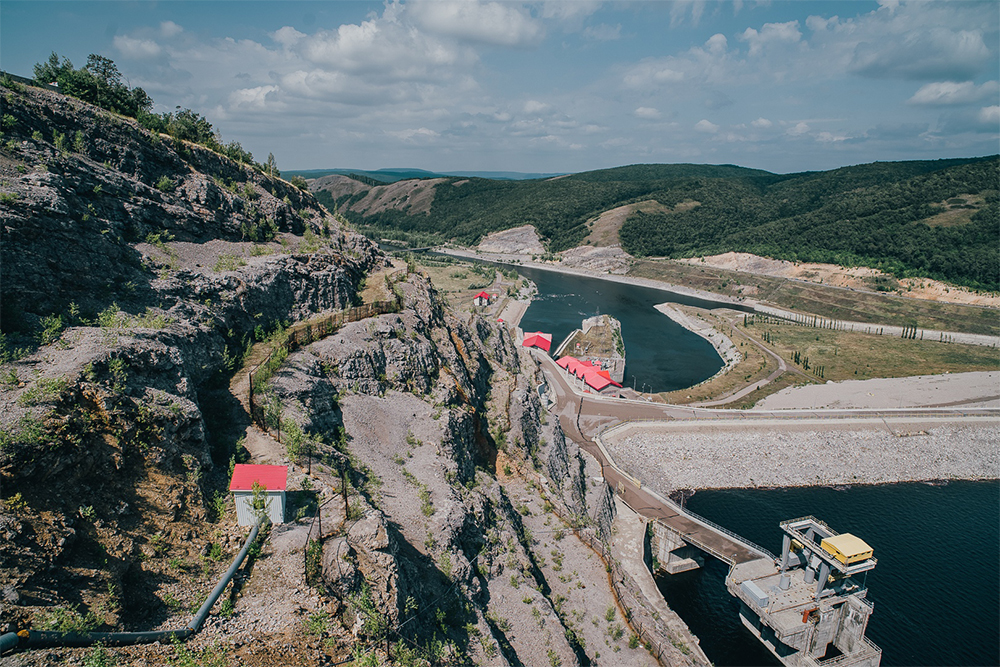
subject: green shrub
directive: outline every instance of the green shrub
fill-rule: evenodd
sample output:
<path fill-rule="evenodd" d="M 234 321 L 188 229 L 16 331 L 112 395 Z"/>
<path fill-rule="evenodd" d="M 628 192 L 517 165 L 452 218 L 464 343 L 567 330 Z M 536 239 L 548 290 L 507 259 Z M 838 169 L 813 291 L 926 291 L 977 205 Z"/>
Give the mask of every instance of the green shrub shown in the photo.
<path fill-rule="evenodd" d="M 217 272 L 230 271 L 235 271 L 247 264 L 246 260 L 243 258 L 231 253 L 224 253 L 219 258 L 212 269 Z"/>
<path fill-rule="evenodd" d="M 22 407 L 27 407 L 44 403 L 54 402 L 69 386 L 67 379 L 63 377 L 57 378 L 39 378 L 37 382 L 22 393 L 17 402 Z"/>
<path fill-rule="evenodd" d="M 165 175 L 160 177 L 155 186 L 157 190 L 164 192 L 171 192 L 175 189 L 176 185 L 174 181 Z"/>
<path fill-rule="evenodd" d="M 77 605 L 71 605 L 56 607 L 46 612 L 42 612 L 36 627 L 46 630 L 61 632 L 87 632 L 91 631 L 100 625 L 100 621 L 94 613 L 89 611 L 84 614 L 80 613 Z"/>

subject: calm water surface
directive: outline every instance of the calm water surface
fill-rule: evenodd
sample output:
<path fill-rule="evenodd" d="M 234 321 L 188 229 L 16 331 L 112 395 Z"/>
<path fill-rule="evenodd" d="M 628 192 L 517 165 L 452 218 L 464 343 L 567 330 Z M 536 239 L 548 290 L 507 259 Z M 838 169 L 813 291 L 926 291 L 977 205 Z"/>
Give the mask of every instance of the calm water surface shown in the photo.
<path fill-rule="evenodd" d="M 717 303 L 651 288 L 518 266 L 513 268 L 537 285 L 539 294 L 532 302 L 521 321 L 521 328 L 526 332 L 539 330 L 553 334 L 553 351 L 575 329 L 580 328 L 583 319 L 600 314 L 609 314 L 621 322 L 626 355 L 625 385 L 648 391 L 670 391 L 694 385 L 714 375 L 723 365 L 722 360 L 709 342 L 680 326 L 654 308 L 656 304 L 671 302 L 708 308 L 719 307 Z"/>
<path fill-rule="evenodd" d="M 782 542 L 778 522 L 811 514 L 825 521 L 836 530 L 857 535 L 873 546 L 878 565 L 867 576 L 868 596 L 875 604 L 866 635 L 883 649 L 882 665 L 1000 665 L 1000 486 L 995 482 L 953 482 L 940 486 L 915 483 L 835 489 L 822 487 L 766 490 L 699 491 L 687 503 L 688 508 L 776 553 Z M 706 654 L 716 665 L 771 665 L 778 664 L 743 627 L 737 617 L 738 606 L 724 587 L 727 566 L 707 557 L 706 569 L 657 580 L 666 599 L 700 638 Z"/>

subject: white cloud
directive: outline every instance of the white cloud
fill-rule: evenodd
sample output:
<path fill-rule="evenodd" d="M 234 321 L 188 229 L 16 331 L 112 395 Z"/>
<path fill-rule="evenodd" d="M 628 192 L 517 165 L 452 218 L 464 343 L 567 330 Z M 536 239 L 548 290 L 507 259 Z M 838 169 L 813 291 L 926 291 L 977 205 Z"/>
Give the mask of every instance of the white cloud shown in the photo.
<path fill-rule="evenodd" d="M 453 1 L 447 0 L 413 0 L 405 6 L 407 14 L 412 17 L 417 25 L 430 33 L 452 37 L 465 41 L 507 46 L 528 46 L 537 44 L 545 36 L 544 26 L 527 12 L 512 4 L 497 2 L 480 2 L 476 0 Z"/>
<path fill-rule="evenodd" d="M 381 75 L 390 79 L 419 80 L 431 78 L 433 73 L 449 67 L 463 60 L 467 62 L 476 60 L 474 54 L 462 52 L 456 45 L 444 42 L 393 20 L 373 19 L 359 24 L 344 24 L 334 31 L 321 31 L 301 41 L 299 45 L 300 54 L 309 62 L 329 68 L 353 73 Z"/>
<path fill-rule="evenodd" d="M 658 60 L 647 60 L 632 67 L 623 79 L 625 86 L 633 88 L 642 88 L 650 86 L 658 86 L 669 83 L 674 83 L 683 81 L 685 77 L 683 72 L 673 69 L 662 61 Z"/>
<path fill-rule="evenodd" d="M 279 90 L 278 86 L 268 85 L 250 88 L 240 89 L 232 92 L 229 97 L 230 104 L 235 107 L 241 107 L 261 109 L 265 107 L 266 99 L 268 94 Z"/>
<path fill-rule="evenodd" d="M 546 0 L 541 7 L 541 17 L 548 19 L 554 19 L 564 21 L 578 20 L 594 13 L 602 4 L 601 0 Z"/>
<path fill-rule="evenodd" d="M 660 111 L 654 108 L 648 107 L 638 107 L 634 112 L 634 116 L 645 119 L 657 119 L 661 117 Z"/>
<path fill-rule="evenodd" d="M 872 36 L 871 40 L 859 43 L 850 64 L 851 71 L 866 76 L 878 78 L 928 79 L 938 78 L 959 79 L 970 79 L 982 70 L 991 57 L 990 51 L 984 42 L 981 30 L 953 30 L 942 26 L 926 29 L 912 30 L 900 35 Z"/>
<path fill-rule="evenodd" d="M 113 40 L 114 45 L 126 58 L 145 59 L 156 58 L 162 54 L 162 48 L 154 41 L 150 39 L 140 39 L 122 35 L 116 35 Z"/>
<path fill-rule="evenodd" d="M 773 123 L 769 120 L 765 118 L 761 117 L 751 122 L 752 126 L 759 129 L 764 129 L 772 127 Z"/>
<path fill-rule="evenodd" d="M 808 132 L 810 128 L 808 124 L 800 121 L 786 131 L 787 134 L 791 136 L 800 136 Z"/>
<path fill-rule="evenodd" d="M 691 25 L 698 26 L 705 7 L 705 0 L 674 0 L 671 4 L 670 19 L 671 27 L 675 27 L 682 24 L 689 11 L 691 16 Z"/>
<path fill-rule="evenodd" d="M 523 109 L 526 114 L 537 114 L 546 111 L 551 107 L 547 104 L 536 100 L 529 100 L 525 102 Z"/>
<path fill-rule="evenodd" d="M 845 135 L 834 135 L 833 133 L 826 131 L 816 134 L 816 141 L 823 143 L 833 143 L 845 141 L 848 137 Z"/>
<path fill-rule="evenodd" d="M 699 132 L 713 134 L 719 131 L 719 126 L 705 119 L 702 119 L 695 124 L 694 129 Z"/>
<path fill-rule="evenodd" d="M 805 23 L 808 28 L 814 32 L 821 32 L 826 30 L 835 28 L 840 22 L 839 17 L 836 15 L 828 19 L 819 16 L 811 15 L 806 18 Z"/>
<path fill-rule="evenodd" d="M 713 54 L 725 53 L 728 45 L 727 39 L 724 34 L 718 33 L 708 39 L 705 44 L 708 51 Z"/>
<path fill-rule="evenodd" d="M 784 23 L 765 23 L 759 32 L 753 28 L 748 28 L 740 35 L 740 39 L 749 43 L 749 56 L 759 55 L 766 45 L 775 43 L 792 44 L 799 42 L 802 36 L 798 28 L 798 21 L 794 20 Z"/>
<path fill-rule="evenodd" d="M 161 35 L 167 38 L 171 38 L 176 36 L 183 32 L 183 28 L 179 25 L 170 20 L 160 23 L 160 31 Z"/>
<path fill-rule="evenodd" d="M 945 106 L 973 104 L 988 98 L 995 99 L 1000 88 L 997 81 L 989 81 L 977 87 L 972 81 L 960 82 L 946 81 L 926 84 L 919 89 L 906 103 L 913 105 L 928 106 Z"/>
<path fill-rule="evenodd" d="M 440 137 L 440 133 L 424 127 L 413 129 L 412 128 L 396 131 L 386 131 L 387 134 L 408 143 L 416 143 L 423 141 L 434 139 Z"/>
<path fill-rule="evenodd" d="M 596 26 L 589 26 L 584 30 L 582 34 L 584 38 L 597 41 L 613 41 L 621 38 L 621 29 L 622 27 L 620 23 L 614 26 L 602 23 Z"/>
<path fill-rule="evenodd" d="M 271 34 L 271 38 L 276 42 L 287 48 L 293 47 L 307 37 L 306 35 L 289 26 L 284 26 Z"/>
<path fill-rule="evenodd" d="M 1000 105 L 995 105 L 982 108 L 978 114 L 978 119 L 981 123 L 993 125 L 994 129 L 1000 130 Z"/>

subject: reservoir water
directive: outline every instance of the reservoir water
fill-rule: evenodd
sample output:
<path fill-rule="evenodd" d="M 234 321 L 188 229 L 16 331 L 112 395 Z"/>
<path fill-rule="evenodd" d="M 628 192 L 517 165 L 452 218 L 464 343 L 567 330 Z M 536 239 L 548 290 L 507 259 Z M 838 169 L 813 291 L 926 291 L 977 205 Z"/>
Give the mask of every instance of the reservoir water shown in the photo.
<path fill-rule="evenodd" d="M 553 334 L 553 351 L 575 329 L 579 328 L 583 319 L 600 314 L 609 314 L 621 322 L 626 355 L 625 385 L 648 391 L 669 391 L 694 385 L 714 375 L 723 365 L 722 359 L 708 341 L 680 326 L 654 308 L 656 304 L 670 302 L 707 308 L 717 307 L 721 304 L 657 289 L 519 266 L 513 268 L 537 285 L 538 292 L 521 321 L 520 326 L 526 332 L 539 330 Z"/>
<path fill-rule="evenodd" d="M 883 649 L 882 665 L 1000 665 L 1000 488 L 996 482 L 952 482 L 939 486 L 917 483 L 842 488 L 819 487 L 782 489 L 698 491 L 687 503 L 688 508 L 776 553 L 781 545 L 780 521 L 813 514 L 841 532 L 851 532 L 872 545 L 878 564 L 867 576 L 868 597 L 875 604 L 866 635 Z M 701 639 L 703 650 L 716 665 L 779 665 L 742 626 L 737 617 L 738 605 L 725 589 L 726 565 L 707 557 L 705 569 L 657 579 L 666 599 Z"/>
<path fill-rule="evenodd" d="M 819 487 L 699 491 L 686 504 L 693 511 L 776 553 L 781 545 L 780 521 L 813 514 L 841 532 L 852 532 L 873 546 L 878 565 L 867 577 L 868 596 L 875 606 L 866 635 L 883 649 L 882 666 L 1000 665 L 1000 485 L 996 482 L 957 482 L 938 485 L 917 483 L 841 488 Z M 556 345 L 586 317 L 608 313 L 621 321 L 627 352 L 627 383 L 663 391 L 687 387 L 715 374 L 723 362 L 707 342 L 676 324 L 651 306 L 667 301 L 704 307 L 716 304 L 655 289 L 516 266 L 517 271 L 537 284 L 539 292 L 520 323 L 523 330 L 551 332 Z M 708 556 L 703 569 L 657 579 L 663 596 L 699 637 L 703 649 L 715 665 L 775 665 L 779 664 L 738 621 L 738 603 L 724 587 L 728 566 Z"/>

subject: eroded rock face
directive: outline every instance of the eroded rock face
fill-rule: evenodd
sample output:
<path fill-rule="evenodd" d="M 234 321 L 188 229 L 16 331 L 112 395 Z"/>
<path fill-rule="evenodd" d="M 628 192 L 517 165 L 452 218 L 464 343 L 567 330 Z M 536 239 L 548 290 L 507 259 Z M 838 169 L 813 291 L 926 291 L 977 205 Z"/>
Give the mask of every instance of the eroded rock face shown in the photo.
<path fill-rule="evenodd" d="M 532 552 L 532 540 L 522 521 L 520 498 L 512 498 L 497 478 L 512 464 L 535 473 L 560 514 L 581 527 L 590 522 L 583 460 L 575 444 L 566 441 L 556 418 L 544 419 L 535 384 L 536 368 L 529 355 L 521 355 L 500 326 L 474 317 L 467 325 L 441 309 L 428 282 L 413 273 L 397 287 L 405 295 L 403 311 L 354 323 L 292 355 L 272 380 L 269 391 L 281 404 L 286 415 L 319 440 L 330 442 L 346 430 L 346 449 L 364 468 L 365 479 L 379 479 L 378 490 L 364 502 L 368 512 L 341 536 L 325 542 L 323 581 L 340 598 L 357 600 L 366 594 L 384 617 L 404 621 L 417 612 L 410 627 L 432 633 L 435 612 L 475 625 L 501 645 L 506 645 L 505 630 L 493 621 L 492 601 L 511 580 L 527 579 L 531 587 L 544 591 L 549 586 L 537 563 L 545 557 Z M 441 598 L 450 589 L 470 604 L 469 611 L 428 610 L 423 606 Z M 560 632 L 545 650 L 554 650 L 566 664 L 576 664 L 578 657 Z M 532 649 L 511 647 L 508 653 L 495 656 L 495 661 L 531 662 Z M 562 627 L 552 603 L 545 602 L 538 616 Z M 363 621 L 346 620 L 361 633 Z M 607 519 L 598 519 L 598 532 L 608 527 Z M 603 507 L 592 512 L 595 517 L 608 510 Z"/>
<path fill-rule="evenodd" d="M 492 233 L 486 236 L 480 243 L 478 248 L 481 252 L 501 254 L 516 254 L 539 255 L 545 253 L 545 249 L 542 245 L 536 230 L 531 224 Z"/>
<path fill-rule="evenodd" d="M 371 242 L 345 229 L 307 193 L 197 145 L 152 135 L 134 122 L 49 91 L 3 89 L 5 114 L 14 119 L 0 148 L 0 170 L 6 195 L 0 202 L 0 321 L 8 351 L 27 345 L 27 356 L 2 365 L 4 382 L 0 387 L 0 483 L 6 502 L 0 504 L 0 527 L 10 539 L 0 539 L 0 591 L 5 591 L 4 620 L 26 624 L 33 609 L 65 599 L 108 610 L 106 624 L 161 622 L 163 610 L 147 570 L 170 549 L 175 558 L 197 562 L 216 525 L 208 523 L 211 494 L 224 488 L 232 442 L 222 442 L 228 407 L 215 401 L 213 387 L 234 368 L 249 341 L 283 323 L 351 305 L 361 279 L 386 259 Z"/>
<path fill-rule="evenodd" d="M 6 90 L 5 114 L 13 118 L 0 159 L 7 196 L 1 204 L 3 254 L 2 281 L 5 330 L 27 317 L 63 312 L 71 301 L 85 313 L 97 313 L 113 301 L 155 306 L 166 288 L 153 284 L 156 275 L 136 245 L 148 239 L 197 243 L 218 239 L 232 242 L 259 241 L 282 233 L 300 236 L 308 229 L 332 239 L 336 252 L 351 254 L 352 264 L 363 273 L 378 253 L 364 238 L 345 230 L 305 192 L 202 147 L 149 133 L 133 120 L 112 115 L 57 93 L 28 87 L 19 92 Z M 319 285 L 299 303 L 302 308 L 321 303 L 327 296 Z M 309 271 L 315 267 L 294 265 L 293 261 L 276 275 Z M 174 277 L 186 285 L 197 277 L 181 273 Z"/>

